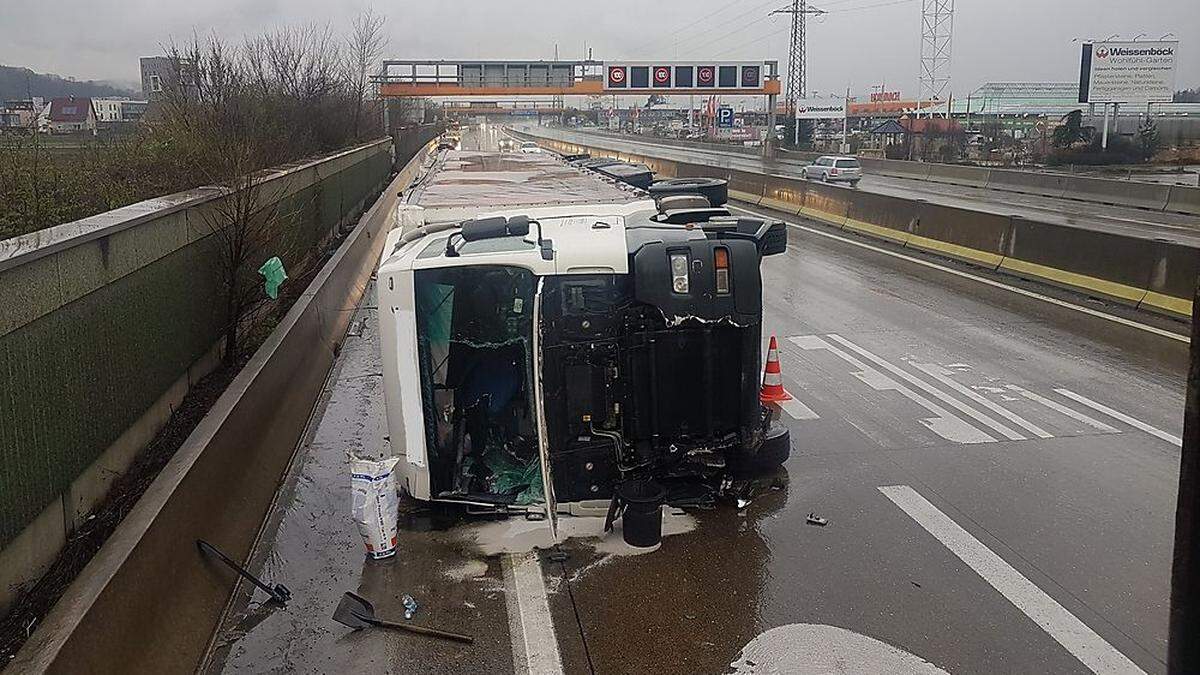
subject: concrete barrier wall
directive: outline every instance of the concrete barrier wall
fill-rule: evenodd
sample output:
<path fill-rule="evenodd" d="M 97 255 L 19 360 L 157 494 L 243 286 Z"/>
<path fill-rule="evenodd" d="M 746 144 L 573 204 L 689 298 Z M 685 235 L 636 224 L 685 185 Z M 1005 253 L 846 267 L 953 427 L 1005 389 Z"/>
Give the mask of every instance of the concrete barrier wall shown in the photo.
<path fill-rule="evenodd" d="M 991 189 L 1062 198 L 1066 192 L 1069 176 L 1054 174 L 1046 174 L 1014 170 L 992 169 L 989 175 L 987 187 Z"/>
<path fill-rule="evenodd" d="M 712 166 L 678 163 L 680 175 L 736 177 L 738 197 L 751 195 L 750 203 L 793 214 L 797 213 L 834 227 L 924 250 L 1004 272 L 1179 318 L 1191 316 L 1193 286 L 1200 270 L 1200 250 L 1194 247 L 1142 237 L 1062 226 L 996 213 L 965 209 L 772 175 L 734 172 Z M 998 181 L 1029 189 L 1043 189 L 1053 192 L 1095 188 L 1094 179 L 1076 179 L 1046 175 L 1047 183 L 1039 184 L 1036 179 L 1014 178 L 1015 172 L 991 171 L 967 179 L 992 184 Z M 1169 205 L 1173 188 L 1158 185 L 1141 193 L 1136 185 L 1116 198 L 1153 204 Z M 1189 191 L 1180 192 L 1174 204 L 1181 210 L 1195 207 L 1198 196 Z M 1113 189 L 1131 184 L 1124 181 L 1102 181 Z M 930 166 L 907 162 L 919 171 L 928 171 Z"/>
<path fill-rule="evenodd" d="M 0 373 L 5 373 L 0 398 L 0 608 L 5 609 L 25 584 L 41 575 L 75 528 L 167 420 L 190 386 L 217 364 L 223 325 L 219 246 L 209 219 L 221 194 L 214 188 L 203 188 L 137 204 L 61 226 L 0 242 Z M 311 252 L 343 222 L 351 222 L 381 187 L 391 171 L 390 142 L 385 140 L 267 172 L 262 178 L 261 199 L 279 199 L 280 238 L 296 251 Z M 300 260 L 284 259 L 290 270 Z"/>
<path fill-rule="evenodd" d="M 1147 209 L 1200 215 L 1200 187 L 1172 186 L 1146 182 L 1126 181 L 1052 173 L 926 162 L 869 158 L 858 158 L 867 172 L 881 175 L 1008 191 Z M 616 142 L 634 140 L 679 148 L 738 154 L 761 154 L 761 149 L 718 144 L 701 143 L 676 139 L 640 138 L 619 134 L 588 132 L 597 139 L 588 143 Z M 777 159 L 781 164 L 794 165 L 810 162 L 822 153 L 783 150 Z M 557 129 L 539 129 L 538 134 L 551 133 L 562 134 Z"/>
<path fill-rule="evenodd" d="M 206 539 L 235 559 L 245 560 L 324 385 L 352 314 L 368 284 L 393 216 L 397 193 L 413 181 L 420 163 L 413 161 L 392 181 L 334 255 L 167 465 L 121 525 L 31 637 L 10 667 L 20 673 L 192 673 L 200 663 L 237 580 L 225 566 L 203 560 L 195 546 L 196 538 Z"/>
<path fill-rule="evenodd" d="M 1165 211 L 1183 213 L 1196 215 L 1200 215 L 1200 187 L 1176 186 L 1172 186 Z"/>

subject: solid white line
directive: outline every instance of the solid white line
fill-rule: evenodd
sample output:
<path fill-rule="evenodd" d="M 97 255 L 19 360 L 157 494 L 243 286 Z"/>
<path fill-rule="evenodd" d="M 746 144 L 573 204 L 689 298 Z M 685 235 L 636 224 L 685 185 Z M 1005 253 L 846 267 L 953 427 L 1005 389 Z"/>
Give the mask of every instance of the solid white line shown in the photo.
<path fill-rule="evenodd" d="M 820 418 L 817 413 L 797 399 L 793 398 L 791 400 L 780 402 L 776 404 L 785 412 L 793 418 L 797 420 L 815 420 Z"/>
<path fill-rule="evenodd" d="M 826 336 L 881 366 L 890 372 L 913 384 L 963 413 L 998 432 L 1011 440 L 1027 440 L 1024 436 L 974 408 L 966 404 L 898 367 L 877 355 L 836 334 L 830 334 Z"/>
<path fill-rule="evenodd" d="M 953 380 L 951 371 L 936 364 L 929 364 L 911 363 L 913 367 L 992 411 L 1044 440 L 1054 436 L 1035 424 L 1021 417 L 975 391 Z"/>
<path fill-rule="evenodd" d="M 1178 447 L 1182 445 L 1181 438 L 1099 403 L 1064 388 L 1055 388 L 1056 392 L 1138 429 L 1161 439 Z"/>
<path fill-rule="evenodd" d="M 561 675 L 563 670 L 540 563 L 536 552 L 506 554 L 503 559 L 510 633 L 512 643 L 514 668 L 517 673 L 533 675 Z"/>
<path fill-rule="evenodd" d="M 871 366 L 829 343 L 819 336 L 791 336 L 786 339 L 804 350 L 813 350 L 824 349 L 858 369 L 854 374 L 860 381 L 878 391 L 894 391 L 904 396 L 933 413 L 934 417 L 920 420 L 929 430 L 950 441 L 967 444 L 995 442 L 995 438 L 968 423 L 964 420 Z"/>
<path fill-rule="evenodd" d="M 878 487 L 881 492 L 953 553 L 1094 673 L 1145 673 L 1139 667 L 985 545 L 971 535 L 912 488 L 906 485 Z"/>
<path fill-rule="evenodd" d="M 1120 430 L 1107 424 L 1058 403 L 1052 400 L 1016 385 L 1006 385 L 1008 389 L 1028 399 L 1041 404 L 1063 415 L 1081 422 L 1086 425 L 1107 433 L 1120 433 Z"/>
<path fill-rule="evenodd" d="M 1072 303 L 956 269 L 849 238 L 790 221 L 785 221 L 789 226 L 831 239 L 907 261 L 929 268 L 935 269 L 1027 297 L 1147 332 L 1185 343 L 1190 343 L 1190 337 L 1184 335 Z M 729 206 L 732 208 L 761 218 L 772 219 L 779 219 L 779 215 L 766 215 L 743 207 Z"/>

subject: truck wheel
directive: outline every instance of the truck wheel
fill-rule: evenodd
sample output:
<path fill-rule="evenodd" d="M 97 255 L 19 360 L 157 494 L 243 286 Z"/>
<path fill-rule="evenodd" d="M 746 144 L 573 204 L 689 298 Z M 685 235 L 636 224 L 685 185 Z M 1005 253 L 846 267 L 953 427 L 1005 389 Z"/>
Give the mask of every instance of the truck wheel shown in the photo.
<path fill-rule="evenodd" d="M 699 194 L 707 199 L 713 207 L 724 205 L 728 200 L 728 189 L 727 182 L 723 179 L 695 177 L 693 178 L 675 178 L 656 181 L 649 188 L 650 195 L 656 199 L 665 196 L 685 194 Z"/>
<path fill-rule="evenodd" d="M 760 473 L 772 470 L 784 464 L 790 456 L 790 433 L 786 426 L 774 422 L 768 431 L 767 435 L 762 444 L 754 453 L 746 453 L 740 456 L 736 464 L 735 471 L 740 474 L 751 474 Z"/>

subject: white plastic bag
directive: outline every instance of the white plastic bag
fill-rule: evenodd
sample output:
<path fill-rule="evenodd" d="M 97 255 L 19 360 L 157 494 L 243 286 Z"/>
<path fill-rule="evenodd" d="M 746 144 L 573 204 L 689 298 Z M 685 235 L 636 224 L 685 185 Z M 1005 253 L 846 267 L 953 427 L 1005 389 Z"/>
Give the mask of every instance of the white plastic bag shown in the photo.
<path fill-rule="evenodd" d="M 398 530 L 398 495 L 394 469 L 399 457 L 380 461 L 354 459 L 351 464 L 352 478 L 352 514 L 365 543 L 368 555 L 374 559 L 390 557 L 396 553 Z"/>

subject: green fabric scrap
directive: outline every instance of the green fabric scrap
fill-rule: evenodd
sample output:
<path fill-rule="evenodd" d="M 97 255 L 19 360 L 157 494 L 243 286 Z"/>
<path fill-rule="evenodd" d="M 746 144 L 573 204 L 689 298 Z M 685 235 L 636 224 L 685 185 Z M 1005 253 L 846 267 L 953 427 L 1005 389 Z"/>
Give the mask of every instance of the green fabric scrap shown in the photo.
<path fill-rule="evenodd" d="M 263 276 L 265 280 L 265 290 L 267 295 L 272 299 L 277 299 L 279 289 L 283 282 L 288 278 L 283 263 L 279 257 L 275 256 L 267 260 L 258 270 L 259 274 Z"/>

